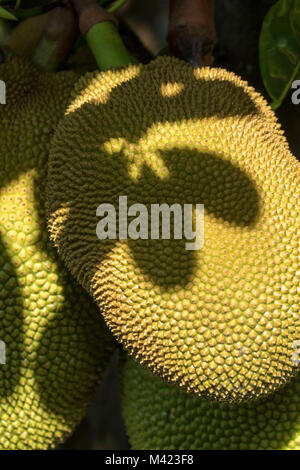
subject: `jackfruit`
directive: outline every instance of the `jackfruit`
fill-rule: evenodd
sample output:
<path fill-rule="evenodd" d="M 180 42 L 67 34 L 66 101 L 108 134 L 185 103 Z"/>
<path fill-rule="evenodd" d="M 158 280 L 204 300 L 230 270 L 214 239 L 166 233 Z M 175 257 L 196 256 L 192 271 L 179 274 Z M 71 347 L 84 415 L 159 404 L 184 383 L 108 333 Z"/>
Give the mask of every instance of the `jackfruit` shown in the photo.
<path fill-rule="evenodd" d="M 145 66 L 134 65 L 122 69 L 86 75 L 79 83 L 80 87 L 56 131 L 50 150 L 48 182 L 49 229 L 60 254 L 75 277 L 102 307 L 104 317 L 111 330 L 128 352 L 158 375 L 197 395 L 218 401 L 243 401 L 265 396 L 276 390 L 300 369 L 292 359 L 295 343 L 300 337 L 299 301 L 300 165 L 291 153 L 275 115 L 262 97 L 238 77 L 222 69 L 194 68 L 175 58 L 161 57 Z M 121 213 L 118 209 L 121 196 L 127 196 L 127 206 L 136 203 L 145 205 L 149 215 L 153 204 L 193 204 L 204 204 L 204 247 L 198 250 L 186 250 L 186 239 L 176 239 L 172 232 L 176 224 L 171 216 L 171 239 L 152 239 L 149 226 L 146 233 L 136 219 L 128 218 L 136 227 L 135 239 L 125 239 L 119 227 L 105 226 L 107 239 L 99 240 L 95 232 L 100 220 L 96 213 L 100 203 L 111 204 L 116 210 L 116 223 Z"/>
<path fill-rule="evenodd" d="M 27 18 L 18 23 L 11 33 L 7 36 L 5 42 L 1 45 L 5 45 L 11 51 L 15 54 L 22 56 L 30 57 L 34 51 L 38 43 L 41 38 L 43 33 L 49 16 L 49 12 L 43 14 Z"/>
<path fill-rule="evenodd" d="M 210 449 L 229 450 L 300 450 L 300 375 L 294 378 L 280 390 L 266 398 L 241 404 L 216 403 L 190 395 L 154 376 L 130 358 L 122 366 L 122 390 L 122 409 L 128 436 L 133 449 L 154 450 L 206 450 Z"/>
<path fill-rule="evenodd" d="M 6 49 L 1 51 L 0 78 L 6 85 L 6 105 L 0 105 L 0 140 L 1 144 L 0 195 L 0 339 L 1 343 L 0 372 L 0 449 L 42 449 L 55 446 L 67 437 L 82 418 L 105 369 L 113 349 L 113 341 L 101 318 L 98 307 L 93 303 L 82 287 L 74 283 L 58 258 L 55 248 L 48 238 L 47 225 L 44 208 L 45 196 L 45 183 L 50 141 L 55 128 L 67 105 L 70 92 L 79 76 L 72 72 L 44 73 L 36 69 L 29 60 L 14 56 Z"/>

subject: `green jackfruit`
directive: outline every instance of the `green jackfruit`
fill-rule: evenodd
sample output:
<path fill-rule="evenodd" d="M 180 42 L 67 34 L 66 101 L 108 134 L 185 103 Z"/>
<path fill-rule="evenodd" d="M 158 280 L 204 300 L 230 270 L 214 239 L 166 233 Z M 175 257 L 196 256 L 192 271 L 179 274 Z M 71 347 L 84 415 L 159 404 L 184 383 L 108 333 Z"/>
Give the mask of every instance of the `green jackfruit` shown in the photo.
<path fill-rule="evenodd" d="M 6 83 L 6 105 L 0 105 L 0 140 L 1 144 L 0 195 L 0 340 L 6 354 L 5 364 L 0 363 L 0 449 L 42 449 L 55 446 L 69 435 L 82 418 L 100 380 L 112 352 L 113 342 L 108 331 L 104 325 L 98 308 L 80 286 L 74 283 L 59 260 L 55 249 L 49 240 L 44 208 L 45 197 L 44 193 L 50 140 L 55 128 L 67 105 L 69 94 L 79 76 L 73 72 L 45 73 L 38 71 L 30 61 L 15 57 L 6 50 L 1 50 L 0 79 Z"/>
<path fill-rule="evenodd" d="M 5 41 L 3 44 L 11 50 L 14 53 L 21 56 L 25 56 L 30 57 L 33 53 L 45 29 L 49 13 L 49 12 L 43 14 L 27 18 L 19 22 L 12 32 L 7 36 Z"/>
<path fill-rule="evenodd" d="M 289 150 L 287 142 L 274 114 L 263 98 L 238 77 L 221 69 L 204 68 L 196 69 L 174 58 L 161 57 L 146 66 L 132 66 L 119 70 L 87 75 L 79 82 L 81 89 L 74 94 L 74 99 L 57 129 L 50 150 L 48 187 L 49 225 L 52 239 L 73 275 L 103 308 L 104 317 L 112 332 L 130 353 L 157 374 L 193 393 L 212 399 L 230 401 L 248 400 L 273 393 L 300 369 L 292 359 L 296 340 L 300 339 L 299 293 L 300 189 L 300 165 Z M 151 239 L 150 228 L 143 233 L 136 220 L 127 219 L 136 225 L 137 239 L 119 239 L 118 223 L 115 236 L 100 241 L 95 233 L 100 219 L 95 213 L 101 203 L 113 204 L 119 221 L 119 196 L 127 196 L 128 207 L 135 203 L 144 204 L 150 215 L 152 204 L 204 204 L 204 248 L 192 251 L 186 250 L 186 239 L 175 239 L 171 217 L 171 239 Z"/>
<path fill-rule="evenodd" d="M 237 404 L 214 403 L 188 394 L 156 377 L 138 364 L 130 357 L 122 367 L 122 409 L 128 435 L 133 449 L 154 450 L 205 450 L 209 449 L 230 450 L 281 450 L 300 450 L 300 379 L 299 375 L 281 389 L 269 397 L 249 403 Z"/>

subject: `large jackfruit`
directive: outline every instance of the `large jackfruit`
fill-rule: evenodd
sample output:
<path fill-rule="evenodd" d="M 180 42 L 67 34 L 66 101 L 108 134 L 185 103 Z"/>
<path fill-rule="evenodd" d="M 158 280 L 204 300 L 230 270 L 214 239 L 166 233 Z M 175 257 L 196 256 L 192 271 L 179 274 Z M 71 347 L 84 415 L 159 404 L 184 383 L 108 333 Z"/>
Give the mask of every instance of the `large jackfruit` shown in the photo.
<path fill-rule="evenodd" d="M 295 342 L 300 336 L 299 295 L 300 165 L 291 153 L 276 117 L 262 97 L 236 76 L 221 69 L 195 69 L 177 59 L 162 57 L 145 66 L 131 66 L 120 70 L 88 75 L 79 82 L 81 91 L 76 94 L 52 141 L 48 182 L 49 224 L 52 238 L 64 260 L 76 278 L 102 307 L 105 319 L 114 334 L 130 353 L 154 372 L 189 391 L 211 399 L 232 401 L 252 399 L 269 394 L 287 381 L 299 368 L 293 359 Z M 119 196 L 127 196 L 127 204 L 140 203 L 146 206 L 150 215 L 150 204 L 204 204 L 204 248 L 188 252 L 185 239 L 150 239 L 149 232 L 136 239 L 97 239 L 96 228 L 100 220 L 96 213 L 97 207 L 104 202 L 115 206 L 118 221 Z"/>
<path fill-rule="evenodd" d="M 113 348 L 113 342 L 101 319 L 98 308 L 80 286 L 74 283 L 57 257 L 56 250 L 48 239 L 47 225 L 44 210 L 44 193 L 50 140 L 55 128 L 67 105 L 69 94 L 79 76 L 73 72 L 45 73 L 38 71 L 30 61 L 15 57 L 6 50 L 1 50 L 0 79 L 6 83 L 6 105 L 0 105 L 0 140 L 1 144 L 0 193 L 0 338 L 2 349 L 2 360 L 0 364 L 0 449 L 40 449 L 51 447 L 64 440 L 82 418 L 100 380 Z M 5 348 L 6 361 L 3 353 Z"/>
<path fill-rule="evenodd" d="M 133 449 L 192 450 L 212 449 L 233 450 L 255 449 L 276 450 L 300 450 L 300 376 L 296 377 L 279 391 L 266 398 L 241 404 L 214 403 L 185 393 L 173 385 L 168 384 L 153 375 L 130 358 L 122 366 L 122 409 L 128 435 Z"/>

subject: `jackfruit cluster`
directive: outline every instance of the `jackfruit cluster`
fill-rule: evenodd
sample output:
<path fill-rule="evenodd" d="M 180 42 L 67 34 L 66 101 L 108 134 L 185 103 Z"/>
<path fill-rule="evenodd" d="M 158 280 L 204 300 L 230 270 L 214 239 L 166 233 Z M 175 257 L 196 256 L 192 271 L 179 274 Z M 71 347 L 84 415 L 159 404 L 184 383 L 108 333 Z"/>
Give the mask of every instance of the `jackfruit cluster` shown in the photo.
<path fill-rule="evenodd" d="M 102 376 L 113 349 L 113 342 L 103 322 L 98 308 L 80 286 L 74 282 L 58 258 L 55 247 L 49 240 L 45 212 L 45 189 L 50 141 L 56 125 L 67 107 L 70 93 L 79 76 L 73 72 L 45 73 L 38 70 L 30 61 L 13 55 L 6 49 L 0 49 L 0 79 L 6 84 L 6 105 L 0 105 L 0 163 L 0 340 L 5 349 L 5 358 L 0 365 L 0 449 L 43 449 L 55 446 L 67 438 L 81 420 Z"/>
<path fill-rule="evenodd" d="M 292 154 L 275 115 L 262 97 L 238 77 L 222 69 L 206 68 L 196 69 L 174 58 L 161 57 L 145 66 L 131 66 L 118 70 L 89 74 L 79 81 L 73 100 L 58 127 L 51 145 L 48 186 L 49 226 L 52 238 L 68 268 L 101 307 L 108 326 L 127 351 L 154 373 L 192 393 L 212 400 L 238 402 L 266 396 L 287 382 L 300 368 L 293 360 L 295 342 L 300 336 L 299 298 L 300 166 Z M 112 204 L 119 219 L 119 197 L 126 195 L 128 206 L 141 202 L 151 213 L 151 204 L 204 204 L 204 246 L 201 250 L 187 251 L 184 239 L 151 239 L 151 235 L 133 240 L 117 236 L 101 240 L 96 237 L 97 207 L 103 203 Z"/>
<path fill-rule="evenodd" d="M 188 394 L 156 377 L 129 357 L 122 367 L 122 409 L 127 431 L 132 449 L 154 450 L 300 450 L 300 379 L 299 375 L 274 394 L 269 397 L 252 402 L 240 404 L 214 403 Z"/>

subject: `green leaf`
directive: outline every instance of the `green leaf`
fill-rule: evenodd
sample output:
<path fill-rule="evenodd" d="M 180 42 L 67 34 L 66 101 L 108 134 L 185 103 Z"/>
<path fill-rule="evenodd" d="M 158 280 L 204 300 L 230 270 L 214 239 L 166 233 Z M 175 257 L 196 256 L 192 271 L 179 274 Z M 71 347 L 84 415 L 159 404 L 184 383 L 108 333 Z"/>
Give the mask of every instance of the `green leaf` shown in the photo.
<path fill-rule="evenodd" d="M 54 0 L 22 0 L 22 8 L 26 9 L 29 8 L 33 8 L 39 6 L 41 7 L 51 3 Z M 17 0 L 15 1 L 19 1 L 21 0 Z"/>
<path fill-rule="evenodd" d="M 13 14 L 2 7 L 0 7 L 0 18 L 5 18 L 3 19 L 18 21 L 17 17 L 13 15 Z"/>
<path fill-rule="evenodd" d="M 289 91 L 293 82 L 296 78 L 300 78 L 300 0 L 279 0 L 268 12 L 264 20 L 259 41 L 259 58 L 261 73 L 265 87 L 273 101 L 272 108 L 277 109 Z"/>
<path fill-rule="evenodd" d="M 42 6 L 38 6 L 34 8 L 29 8 L 23 9 L 25 8 L 19 8 L 18 11 L 18 18 L 23 20 L 29 18 L 40 15 L 44 13 L 43 7 Z"/>
<path fill-rule="evenodd" d="M 117 0 L 106 10 L 110 13 L 114 13 L 115 12 L 124 5 L 127 1 L 128 0 Z"/>
<path fill-rule="evenodd" d="M 62 3 L 58 0 L 54 1 L 48 0 L 40 0 L 37 2 L 36 0 L 33 2 L 32 0 L 18 0 L 19 6 L 22 1 L 22 8 L 19 7 L 17 10 L 17 17 L 22 20 L 25 19 L 40 15 L 58 6 Z"/>

